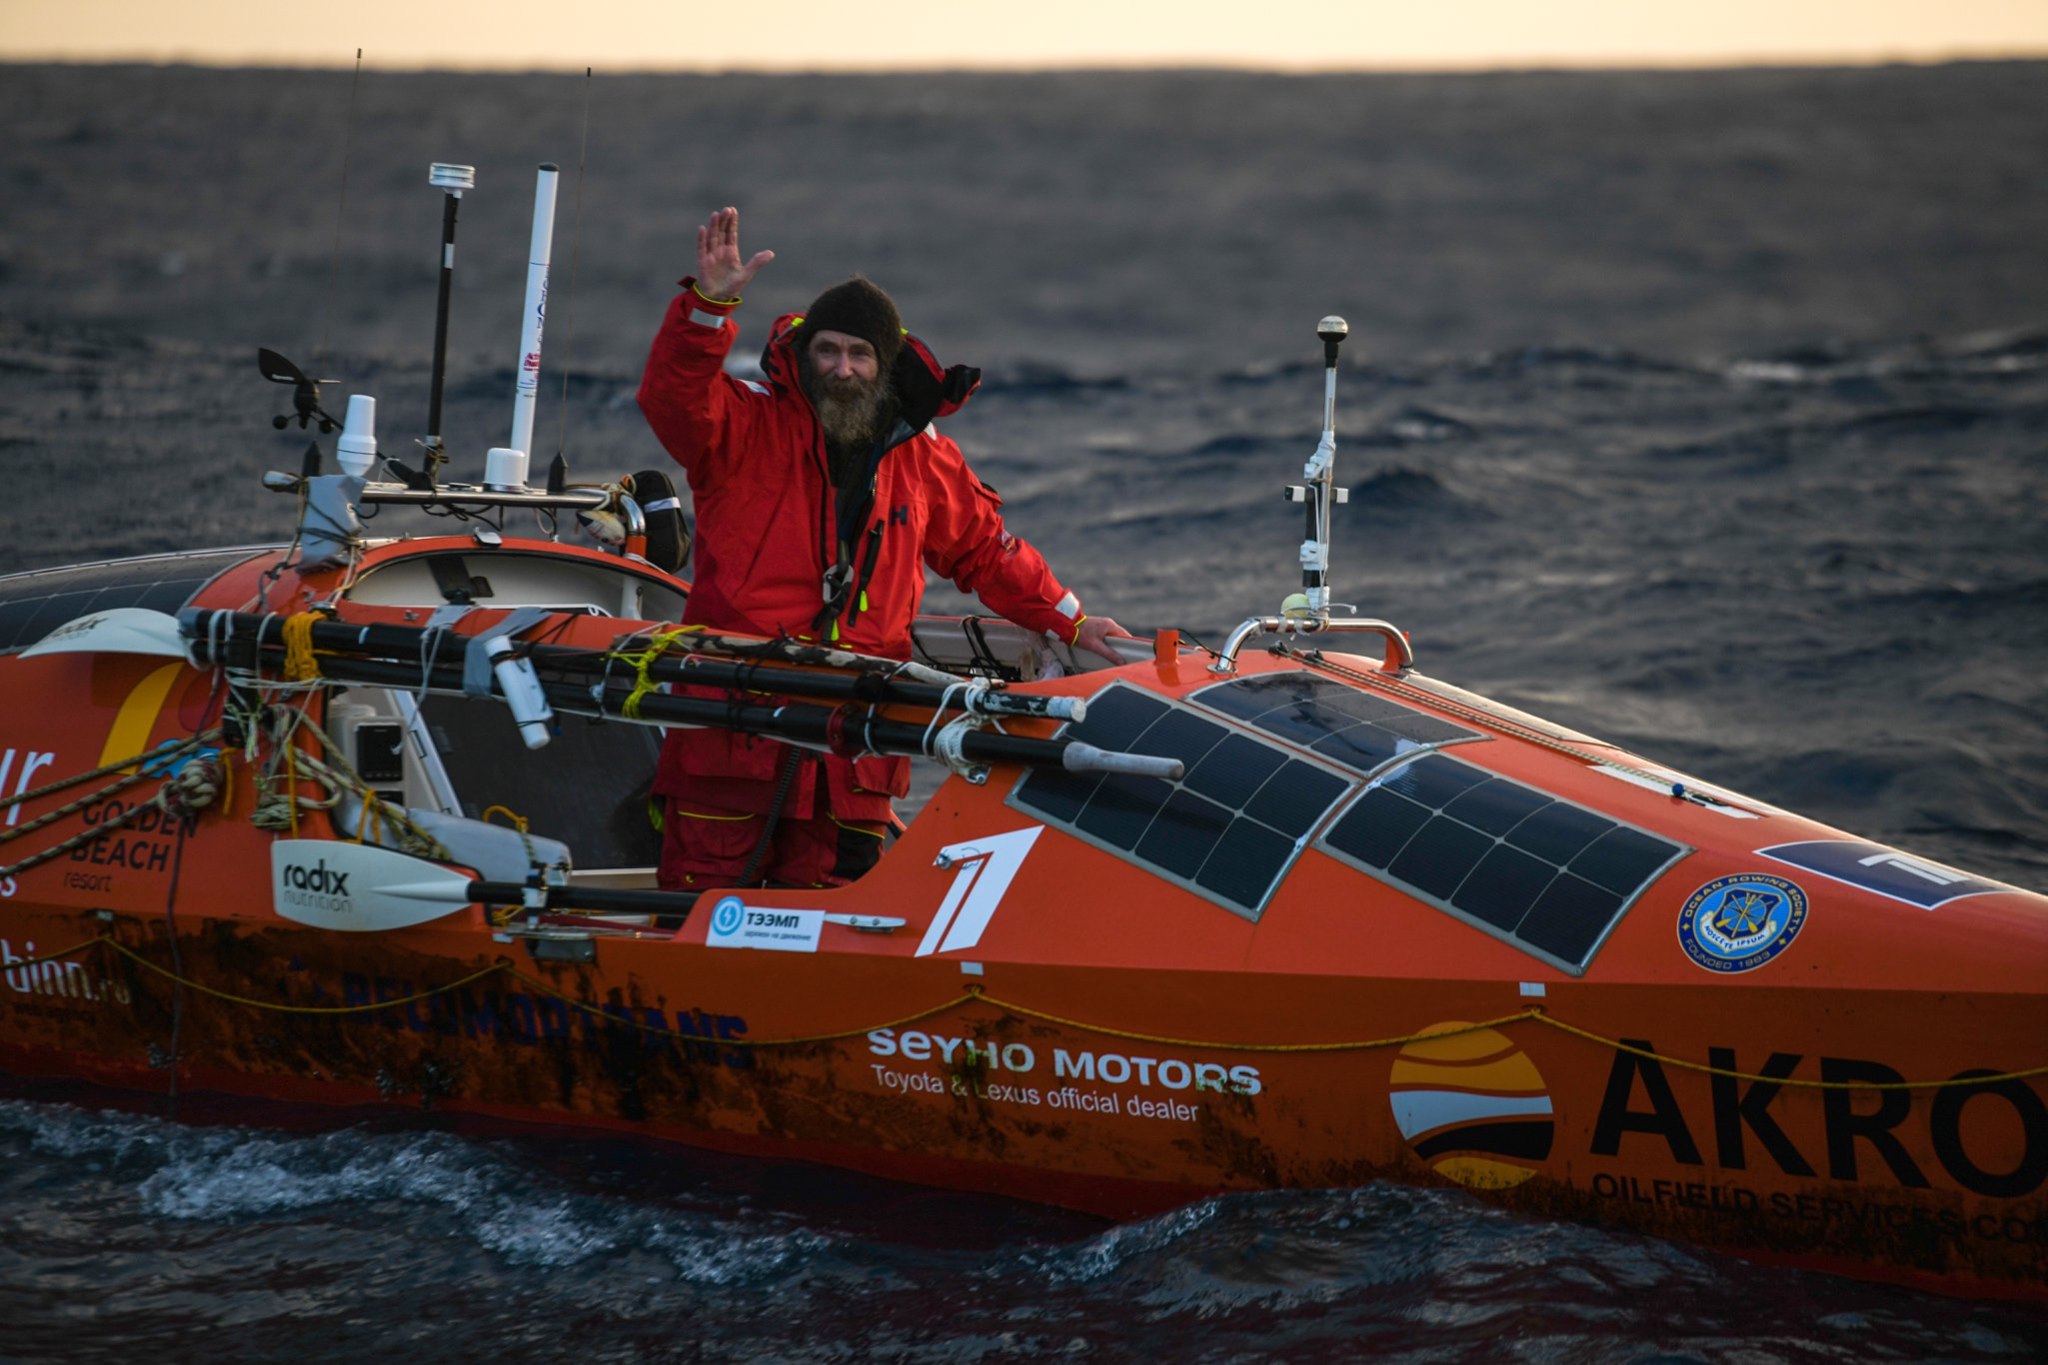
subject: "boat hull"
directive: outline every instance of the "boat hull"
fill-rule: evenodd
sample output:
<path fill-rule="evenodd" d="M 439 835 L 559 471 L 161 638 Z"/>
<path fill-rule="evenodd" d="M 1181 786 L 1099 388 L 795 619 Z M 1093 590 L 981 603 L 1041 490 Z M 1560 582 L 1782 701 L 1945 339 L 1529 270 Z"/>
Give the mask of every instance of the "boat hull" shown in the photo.
<path fill-rule="evenodd" d="M 170 936 L 162 920 L 58 914 L 13 920 L 0 1005 L 0 1066 L 151 1091 L 178 1084 L 298 1103 L 408 1106 L 613 1131 L 1041 1200 L 1118 1217 L 1154 1212 L 1217 1191 L 1395 1182 L 1455 1186 L 1532 1215 L 1590 1219 L 1776 1260 L 1968 1293 L 2035 1298 L 2048 1271 L 2048 1214 L 2040 1195 L 2048 1122 L 2037 1087 L 2019 1079 L 1940 1089 L 1819 1088 L 2005 1073 L 2027 1049 L 2009 1025 L 2036 1007 L 2027 998 L 1840 992 L 1819 1015 L 1794 990 L 1755 992 L 1737 1021 L 1712 991 L 1574 984 L 1532 999 L 1501 981 L 1160 972 L 1018 963 L 908 960 L 858 954 L 742 953 L 696 943 L 599 942 L 591 962 L 544 961 L 460 923 L 343 943 L 314 929 L 219 920 Z M 57 970 L 21 964 L 28 941 L 47 948 L 87 942 Z M 1970 1067 L 1954 1067 L 1956 1037 L 1984 1040 Z"/>

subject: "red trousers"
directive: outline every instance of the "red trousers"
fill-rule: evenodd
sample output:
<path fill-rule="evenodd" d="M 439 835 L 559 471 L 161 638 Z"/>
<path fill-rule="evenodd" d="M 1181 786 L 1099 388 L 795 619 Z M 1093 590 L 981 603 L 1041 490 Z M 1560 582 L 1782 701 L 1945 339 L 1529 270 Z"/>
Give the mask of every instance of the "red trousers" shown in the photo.
<path fill-rule="evenodd" d="M 753 858 L 767 828 L 767 816 L 762 812 L 738 810 L 670 797 L 666 804 L 658 885 L 667 891 L 737 886 L 750 861 L 757 867 L 750 885 L 771 884 L 800 887 L 844 886 L 872 867 L 882 850 L 884 827 L 873 822 L 839 820 L 823 809 L 800 818 L 785 812 L 776 823 L 770 844 L 757 861 Z"/>

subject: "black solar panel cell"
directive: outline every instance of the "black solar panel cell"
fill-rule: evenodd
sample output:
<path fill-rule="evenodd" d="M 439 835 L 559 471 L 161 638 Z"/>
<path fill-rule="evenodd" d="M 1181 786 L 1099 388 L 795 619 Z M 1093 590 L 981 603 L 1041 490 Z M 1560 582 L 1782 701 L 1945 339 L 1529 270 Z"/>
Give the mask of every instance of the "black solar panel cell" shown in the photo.
<path fill-rule="evenodd" d="M 1452 800 L 1445 808 L 1445 813 L 1496 836 L 1503 836 L 1532 814 L 1555 801 L 1550 795 L 1509 780 L 1497 778 L 1474 785 Z"/>
<path fill-rule="evenodd" d="M 1348 784 L 1329 772 L 1297 760 L 1290 761 L 1263 786 L 1245 809 L 1246 814 L 1271 826 L 1294 839 L 1303 838 L 1347 789 Z"/>
<path fill-rule="evenodd" d="M 1294 850 L 1293 842 L 1247 819 L 1239 818 L 1232 823 L 1198 873 L 1197 884 L 1221 897 L 1251 910 L 1260 907 Z"/>
<path fill-rule="evenodd" d="M 1311 693 L 1305 675 L 1286 673 L 1239 680 L 1206 688 L 1195 694 L 1195 699 L 1224 713 L 1246 719 L 1251 719 L 1288 703 L 1306 701 Z"/>
<path fill-rule="evenodd" d="M 1431 755 L 1407 764 L 1388 775 L 1385 786 L 1432 809 L 1441 809 L 1465 789 L 1487 779 L 1488 774 L 1467 764 Z"/>
<path fill-rule="evenodd" d="M 1392 874 L 1427 894 L 1447 900 L 1496 842 L 1488 836 L 1440 815 L 1431 819 L 1405 846 L 1387 870 Z"/>
<path fill-rule="evenodd" d="M 1598 838 L 1570 862 L 1569 869 L 1581 877 L 1622 896 L 1630 895 L 1677 851 L 1671 843 L 1617 825 Z"/>
<path fill-rule="evenodd" d="M 1184 790 L 1176 792 L 1161 809 L 1135 850 L 1137 857 L 1175 875 L 1192 881 L 1206 860 L 1212 854 L 1234 817 L 1229 810 Z"/>
<path fill-rule="evenodd" d="M 1121 850 L 1133 849 L 1171 792 L 1171 785 L 1159 779 L 1122 774 L 1110 774 L 1105 776 L 1075 823 L 1078 828 Z"/>
<path fill-rule="evenodd" d="M 1227 734 L 1225 727 L 1185 710 L 1172 709 L 1145 730 L 1132 747 L 1139 752 L 1179 760 L 1190 770 Z"/>
<path fill-rule="evenodd" d="M 1288 761 L 1284 752 L 1237 734 L 1229 734 L 1184 777 L 1185 786 L 1233 809 L 1241 809 L 1277 770 Z"/>
<path fill-rule="evenodd" d="M 1550 882 L 1559 875 L 1556 868 L 1504 844 L 1497 844 L 1487 853 L 1450 899 L 1453 906 L 1500 928 L 1512 931 L 1518 926 Z"/>
<path fill-rule="evenodd" d="M 1036 811 L 1048 820 L 1069 824 L 1074 821 L 1102 781 L 1101 775 L 1074 773 L 1059 769 L 1044 768 L 1030 772 L 1015 794 L 1020 803 Z"/>
<path fill-rule="evenodd" d="M 1563 802 L 1556 802 L 1529 816 L 1506 835 L 1509 843 L 1544 860 L 1561 866 L 1568 862 L 1603 832 L 1613 827 L 1613 822 L 1586 810 Z"/>
<path fill-rule="evenodd" d="M 257 551 L 240 549 L 157 556 L 0 576 L 0 649 L 22 648 L 35 643 L 57 627 L 87 614 L 122 607 L 139 607 L 174 615 L 203 587 L 227 569 L 252 557 Z"/>
<path fill-rule="evenodd" d="M 1327 836 L 1327 842 L 1333 847 L 1375 868 L 1384 870 L 1416 832 L 1429 820 L 1431 813 L 1428 809 L 1382 786 L 1367 791 L 1333 827 Z"/>
<path fill-rule="evenodd" d="M 1112 687 L 1089 699 L 1087 719 L 1065 730 L 1065 735 L 1107 750 L 1129 751 L 1138 735 L 1168 711 L 1168 703 L 1136 688 Z"/>
<path fill-rule="evenodd" d="M 1625 898 L 1568 873 L 1561 873 L 1547 886 L 1516 931 L 1519 939 L 1566 962 L 1582 963 L 1614 921 Z"/>
<path fill-rule="evenodd" d="M 1316 752 L 1333 761 L 1367 774 L 1397 754 L 1397 739 L 1387 730 L 1375 724 L 1359 724 L 1323 737 L 1309 746 Z"/>

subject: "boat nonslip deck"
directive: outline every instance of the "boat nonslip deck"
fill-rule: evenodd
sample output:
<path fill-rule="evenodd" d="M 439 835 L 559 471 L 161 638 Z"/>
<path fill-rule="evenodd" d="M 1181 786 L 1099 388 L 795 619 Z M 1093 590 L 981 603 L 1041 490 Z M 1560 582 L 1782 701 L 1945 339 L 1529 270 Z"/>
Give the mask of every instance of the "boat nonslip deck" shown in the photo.
<path fill-rule="evenodd" d="M 302 510 L 291 545 L 193 551 L 0 576 L 0 1068 L 158 1093 L 209 1090 L 308 1105 L 428 1108 L 815 1162 L 1129 1216 L 1222 1192 L 1394 1181 L 1461 1188 L 1515 1210 L 1602 1222 L 1777 1261 L 1978 1296 L 2048 1297 L 2048 899 L 1823 826 L 1427 676 L 1395 625 L 1341 614 L 1330 598 L 1338 319 L 1324 319 L 1324 438 L 1288 495 L 1305 506 L 1301 591 L 1206 649 L 1165 630 L 1108 663 L 978 618 L 920 618 L 907 661 L 678 627 L 690 588 L 659 488 L 525 479 L 546 262 L 538 234 L 512 446 L 490 451 L 481 484 L 442 482 L 438 434 L 421 469 L 377 460 L 367 397 L 335 422 L 306 374 L 267 350 L 259 363 L 336 442 L 340 475 L 313 449 L 298 472 L 265 476 Z M 921 755 L 928 778 L 875 868 L 849 887 L 660 891 L 648 795 L 663 726 L 714 726 L 819 752 Z M 438 511 L 467 534 L 370 540 L 357 514 L 382 504 Z M 609 549 L 508 532 L 508 516 L 590 522 Z M 436 164 L 433 182 L 458 195 L 468 168 Z"/>

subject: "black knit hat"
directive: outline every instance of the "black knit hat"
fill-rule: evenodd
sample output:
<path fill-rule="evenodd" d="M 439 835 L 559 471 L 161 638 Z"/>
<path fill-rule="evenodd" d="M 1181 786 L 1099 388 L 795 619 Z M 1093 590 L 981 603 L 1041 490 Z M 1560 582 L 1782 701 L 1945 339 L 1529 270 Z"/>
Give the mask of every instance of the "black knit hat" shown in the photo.
<path fill-rule="evenodd" d="M 858 275 L 823 292 L 804 314 L 803 331 L 806 340 L 822 331 L 835 331 L 864 340 L 874 346 L 882 376 L 889 376 L 902 345 L 902 325 L 898 311 L 887 293 L 864 277 Z"/>

